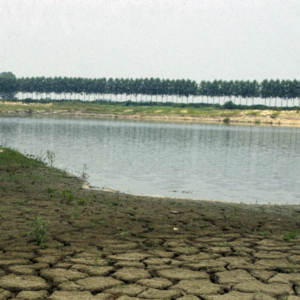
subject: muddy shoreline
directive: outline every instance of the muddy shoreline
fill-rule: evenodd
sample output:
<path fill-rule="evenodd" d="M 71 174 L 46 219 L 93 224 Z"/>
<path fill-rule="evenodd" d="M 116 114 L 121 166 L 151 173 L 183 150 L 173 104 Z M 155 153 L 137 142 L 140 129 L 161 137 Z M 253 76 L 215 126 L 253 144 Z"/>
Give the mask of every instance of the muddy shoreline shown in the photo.
<path fill-rule="evenodd" d="M 1 109 L 0 110 L 0 115 L 25 115 L 54 115 L 78 117 L 97 118 L 117 119 L 150 121 L 177 122 L 213 123 L 222 123 L 226 122 L 230 124 L 243 125 L 258 125 L 300 127 L 300 114 L 295 111 L 283 112 L 277 115 L 272 111 L 258 111 L 254 114 L 250 114 L 245 111 L 240 112 L 235 115 L 230 115 L 229 117 L 221 116 L 199 115 L 201 116 L 182 114 L 180 115 L 164 114 L 121 113 L 99 113 L 76 110 L 55 110 L 11 109 Z"/>
<path fill-rule="evenodd" d="M 83 188 L 84 181 L 65 172 L 28 159 L 19 154 L 14 156 L 11 150 L 2 147 L 0 156 L 0 299 L 47 300 L 128 300 L 132 299 L 228 300 L 300 300 L 300 207 L 285 205 L 250 205 L 198 200 L 190 200 L 141 196 Z M 35 235 L 33 229 L 43 222 L 50 221 L 45 242 L 41 243 L 41 235 Z M 38 215 L 41 219 L 37 222 Z"/>

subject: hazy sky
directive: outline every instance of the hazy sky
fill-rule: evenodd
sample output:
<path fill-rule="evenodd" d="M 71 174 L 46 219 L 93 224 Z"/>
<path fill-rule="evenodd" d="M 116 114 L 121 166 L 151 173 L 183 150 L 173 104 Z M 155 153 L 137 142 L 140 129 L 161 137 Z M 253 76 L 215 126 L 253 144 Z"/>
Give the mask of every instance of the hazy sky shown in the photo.
<path fill-rule="evenodd" d="M 137 78 L 154 77 L 174 79 L 190 78 L 195 81 L 221 79 L 225 80 L 238 79 L 250 80 L 277 79 L 300 79 L 300 0 L 35 0 L 0 0 L 0 71 L 11 71 L 18 77 L 46 76 L 51 77 L 58 76 L 96 78 L 103 77 L 122 78 Z"/>

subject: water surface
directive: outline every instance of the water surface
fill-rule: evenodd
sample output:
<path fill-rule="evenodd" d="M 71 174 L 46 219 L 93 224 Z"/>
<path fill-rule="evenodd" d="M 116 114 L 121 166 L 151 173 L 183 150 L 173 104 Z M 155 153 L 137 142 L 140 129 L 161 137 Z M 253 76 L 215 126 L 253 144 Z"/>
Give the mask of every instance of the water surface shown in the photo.
<path fill-rule="evenodd" d="M 89 182 L 92 186 L 107 187 L 125 192 L 154 195 L 251 203 L 279 203 L 300 204 L 300 159 L 299 155 L 300 143 L 300 128 L 261 126 L 249 126 L 214 124 L 153 122 L 118 120 L 110 120 L 57 117 L 21 117 L 1 116 L 0 121 L 0 143 L 27 153 L 38 155 L 42 149 L 55 152 L 56 158 L 54 165 L 73 173 L 82 170 L 84 164 L 88 166 Z"/>

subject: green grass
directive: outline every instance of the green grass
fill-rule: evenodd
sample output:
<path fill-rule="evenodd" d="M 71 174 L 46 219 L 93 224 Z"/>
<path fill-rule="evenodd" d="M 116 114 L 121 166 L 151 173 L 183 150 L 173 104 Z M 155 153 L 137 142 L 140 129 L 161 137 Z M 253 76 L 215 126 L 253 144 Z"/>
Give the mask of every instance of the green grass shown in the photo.
<path fill-rule="evenodd" d="M 67 200 L 65 201 L 69 204 L 71 204 L 74 199 L 74 197 L 72 189 L 65 189 L 67 190 L 63 190 L 62 189 L 61 194 L 64 200 Z"/>
<path fill-rule="evenodd" d="M 37 158 L 27 157 L 16 150 L 11 148 L 5 148 L 0 146 L 0 149 L 4 151 L 0 153 L 0 164 L 12 166 L 34 166 L 38 167 L 41 166 L 45 166 L 45 163 L 41 162 Z M 14 180 L 24 178 L 15 174 L 11 174 L 11 177 L 14 177 Z"/>
<path fill-rule="evenodd" d="M 285 236 L 286 241 L 289 242 L 294 238 L 297 236 L 297 232 L 295 231 L 289 231 L 291 232 L 287 232 Z"/>

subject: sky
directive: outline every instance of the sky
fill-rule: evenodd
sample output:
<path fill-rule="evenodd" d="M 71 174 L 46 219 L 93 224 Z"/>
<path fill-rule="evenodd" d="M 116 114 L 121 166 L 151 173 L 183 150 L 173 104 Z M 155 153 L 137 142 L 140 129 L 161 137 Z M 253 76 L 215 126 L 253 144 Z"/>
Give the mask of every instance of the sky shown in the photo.
<path fill-rule="evenodd" d="M 12 72 L 18 77 L 34 77 L 38 76 L 53 77 L 57 76 L 93 78 L 139 78 L 190 79 L 195 81 L 220 79 L 227 80 L 300 79 L 300 0 L 0 0 L 0 72 Z"/>

